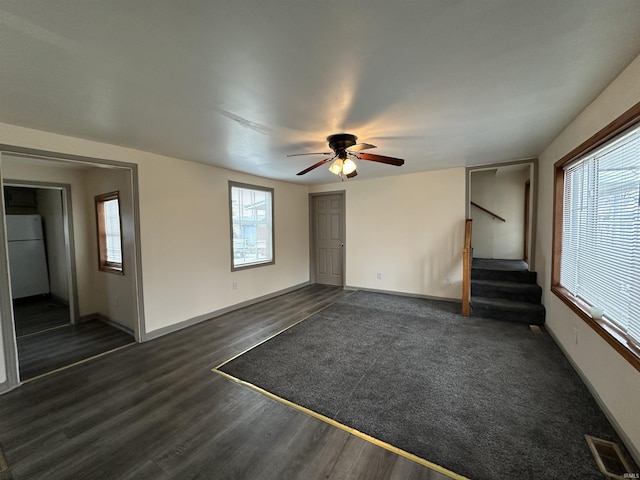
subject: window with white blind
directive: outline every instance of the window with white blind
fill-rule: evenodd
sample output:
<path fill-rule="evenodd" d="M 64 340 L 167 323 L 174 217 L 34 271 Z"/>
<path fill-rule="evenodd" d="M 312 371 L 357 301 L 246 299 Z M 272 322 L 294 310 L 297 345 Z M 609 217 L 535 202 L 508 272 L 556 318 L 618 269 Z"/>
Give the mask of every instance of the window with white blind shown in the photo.
<path fill-rule="evenodd" d="M 630 341 L 640 346 L 640 126 L 592 153 L 565 167 L 562 251 L 560 282 L 571 294 L 591 305 L 604 309 L 605 318 L 625 333 Z"/>
<path fill-rule="evenodd" d="M 554 237 L 555 253 L 560 258 L 554 258 L 554 292 L 595 328 L 600 328 L 607 332 L 609 343 L 617 342 L 630 352 L 637 367 L 640 351 L 640 124 L 636 125 L 621 132 L 602 134 L 603 139 L 583 153 L 556 164 L 556 233 Z M 591 307 L 600 307 L 604 312 L 603 318 L 593 314 Z"/>
<path fill-rule="evenodd" d="M 119 192 L 112 192 L 95 197 L 98 242 L 99 268 L 100 270 L 114 273 L 123 274 L 122 248 L 121 225 L 119 198 Z"/>

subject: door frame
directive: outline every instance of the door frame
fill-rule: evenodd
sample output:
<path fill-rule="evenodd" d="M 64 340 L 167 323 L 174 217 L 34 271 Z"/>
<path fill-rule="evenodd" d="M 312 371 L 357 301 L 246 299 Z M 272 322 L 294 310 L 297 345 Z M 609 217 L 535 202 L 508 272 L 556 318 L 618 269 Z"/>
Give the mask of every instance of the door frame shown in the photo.
<path fill-rule="evenodd" d="M 537 220 L 538 173 L 538 158 L 530 158 L 501 163 L 496 163 L 467 167 L 466 170 L 465 212 L 466 218 L 471 218 L 470 213 L 471 207 L 470 203 L 471 197 L 471 174 L 476 171 L 489 170 L 497 168 L 518 165 L 529 165 L 531 170 L 530 180 L 529 205 L 529 210 L 530 214 L 528 220 L 529 227 L 528 234 L 529 239 L 528 243 L 529 257 L 528 266 L 530 271 L 535 271 L 535 260 Z"/>
<path fill-rule="evenodd" d="M 336 191 L 329 191 L 325 192 L 309 193 L 309 261 L 310 283 L 316 283 L 316 268 L 315 255 L 316 239 L 314 233 L 314 201 L 315 197 L 334 195 L 338 195 L 342 197 L 342 207 L 341 211 L 342 219 L 342 250 L 342 289 L 347 285 L 346 278 L 346 205 L 346 190 L 338 190 Z"/>
<path fill-rule="evenodd" d="M 524 237 L 523 254 L 524 260 L 528 265 L 530 256 L 529 247 L 530 226 L 531 204 L 531 180 L 529 180 L 525 182 L 524 197 Z"/>
<path fill-rule="evenodd" d="M 132 209 L 134 229 L 133 234 L 133 279 L 135 286 L 135 296 L 137 315 L 134 332 L 136 341 L 143 342 L 149 339 L 146 329 L 144 306 L 142 272 L 138 168 L 138 164 L 105 159 L 55 152 L 4 144 L 0 144 L 0 189 L 4 186 L 2 163 L 3 155 L 8 155 L 60 163 L 70 163 L 83 164 L 95 167 L 119 167 L 130 171 L 132 199 Z M 10 289 L 10 277 L 8 259 L 8 248 L 6 234 L 4 195 L 0 195 L 0 206 L 2 213 L 0 220 L 0 327 L 2 331 L 2 337 L 6 374 L 6 382 L 0 382 L 0 394 L 4 393 L 15 388 L 20 385 L 18 366 L 17 346 Z"/>
<path fill-rule="evenodd" d="M 65 245 L 65 265 L 67 273 L 67 286 L 70 320 L 71 324 L 76 324 L 79 318 L 75 254 L 75 249 L 73 225 L 73 219 L 71 195 L 71 186 L 67 184 L 51 182 L 45 182 L 22 180 L 14 180 L 8 179 L 3 181 L 3 193 L 4 187 L 13 186 L 37 189 L 48 189 L 61 191 L 62 199 L 63 225 Z"/>
<path fill-rule="evenodd" d="M 6 374 L 6 379 L 0 383 L 0 393 L 10 390 L 16 387 L 20 384 L 18 371 L 18 355 L 13 310 L 13 304 L 11 296 L 9 271 L 8 246 L 6 231 L 6 221 L 4 195 L 4 185 L 2 177 L 2 151 L 0 151 L 0 189 L 2 189 L 2 195 L 0 195 L 0 208 L 2 212 L 0 216 L 0 280 L 0 323 L 0 327 L 2 334 L 2 338 L 4 357 L 4 366 Z"/>

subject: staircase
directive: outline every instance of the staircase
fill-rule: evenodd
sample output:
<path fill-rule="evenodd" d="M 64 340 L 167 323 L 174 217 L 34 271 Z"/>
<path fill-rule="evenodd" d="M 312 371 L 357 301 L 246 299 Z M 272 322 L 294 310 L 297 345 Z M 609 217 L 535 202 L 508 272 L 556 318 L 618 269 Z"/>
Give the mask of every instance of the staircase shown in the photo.
<path fill-rule="evenodd" d="M 526 262 L 514 260 L 473 259 L 471 271 L 471 312 L 473 316 L 487 318 L 519 322 L 536 325 L 542 325 L 545 321 L 545 309 L 541 302 L 542 289 L 536 283 L 537 276 L 536 272 L 529 272 Z"/>

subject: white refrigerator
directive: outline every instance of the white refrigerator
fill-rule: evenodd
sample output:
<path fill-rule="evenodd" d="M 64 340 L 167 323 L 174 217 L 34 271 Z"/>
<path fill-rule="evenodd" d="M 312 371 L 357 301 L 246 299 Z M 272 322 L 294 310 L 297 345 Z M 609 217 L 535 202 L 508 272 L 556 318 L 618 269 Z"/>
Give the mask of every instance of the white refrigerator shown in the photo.
<path fill-rule="evenodd" d="M 37 215 L 7 215 L 6 219 L 12 292 L 12 298 L 14 299 L 50 293 L 50 290 L 41 216 Z"/>

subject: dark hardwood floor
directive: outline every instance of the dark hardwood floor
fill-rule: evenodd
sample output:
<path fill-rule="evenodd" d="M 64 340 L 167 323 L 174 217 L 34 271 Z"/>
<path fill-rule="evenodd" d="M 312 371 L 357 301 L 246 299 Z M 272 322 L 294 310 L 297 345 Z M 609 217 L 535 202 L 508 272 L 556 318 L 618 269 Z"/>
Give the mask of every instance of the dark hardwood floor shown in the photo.
<path fill-rule="evenodd" d="M 307 415 L 211 372 L 212 368 L 349 293 L 339 288 L 314 285 L 228 314 L 161 338 L 131 347 L 30 382 L 0 397 L 0 441 L 9 469 L 6 478 L 23 479 L 237 479 L 346 479 L 441 480 L 448 477 Z"/>
<path fill-rule="evenodd" d="M 99 320 L 92 320 L 76 325 L 66 325 L 17 338 L 20 377 L 22 381 L 28 380 L 38 376 L 115 349 L 121 347 L 135 343 L 135 339 L 130 335 L 118 329 Z"/>
<path fill-rule="evenodd" d="M 75 325 L 70 323 L 69 307 L 48 296 L 14 300 L 14 314 L 17 342 L 20 377 L 22 381 L 32 379 L 38 376 L 135 342 L 133 337 L 119 329 L 98 320 L 91 320 Z"/>
<path fill-rule="evenodd" d="M 14 300 L 14 311 L 16 335 L 20 337 L 62 326 L 70 324 L 70 320 L 69 307 L 66 305 L 49 296 L 40 296 Z"/>

